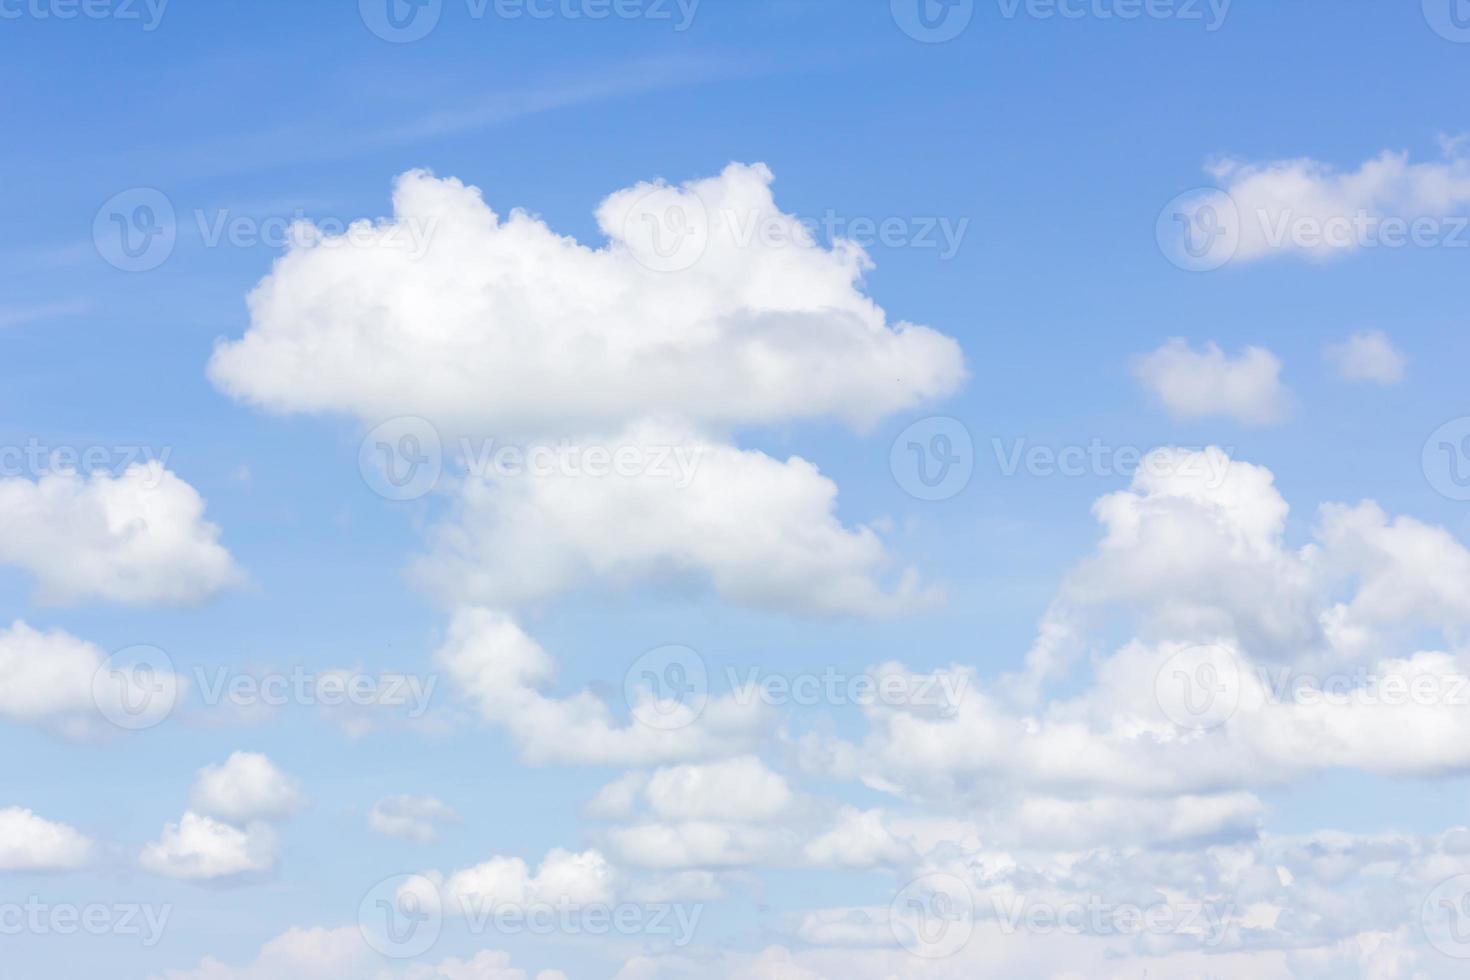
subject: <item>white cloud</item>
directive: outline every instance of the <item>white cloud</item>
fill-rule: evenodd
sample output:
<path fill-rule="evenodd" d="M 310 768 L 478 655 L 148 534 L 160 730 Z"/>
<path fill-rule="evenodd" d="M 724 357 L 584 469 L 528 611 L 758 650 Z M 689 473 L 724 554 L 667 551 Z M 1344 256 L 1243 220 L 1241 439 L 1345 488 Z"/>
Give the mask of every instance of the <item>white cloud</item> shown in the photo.
<path fill-rule="evenodd" d="M 1282 364 L 1270 351 L 1260 347 L 1247 347 L 1238 357 L 1229 357 L 1213 342 L 1196 352 L 1182 339 L 1174 338 L 1157 350 L 1135 359 L 1134 374 L 1172 415 L 1178 418 L 1227 417 L 1251 425 L 1263 425 L 1281 421 L 1288 412 L 1288 394 L 1280 379 Z"/>
<path fill-rule="evenodd" d="M 457 823 L 459 818 L 455 810 L 436 798 L 410 795 L 395 795 L 378 800 L 371 809 L 368 816 L 369 828 L 376 833 L 424 843 L 432 842 L 436 838 L 439 826 L 446 823 Z"/>
<path fill-rule="evenodd" d="M 525 861 L 516 857 L 497 856 L 477 865 L 455 871 L 446 876 L 436 871 L 417 876 L 403 886 L 414 893 L 430 908 L 440 907 L 446 915 L 460 915 L 474 919 L 487 911 L 509 905 L 524 908 L 531 905 L 562 905 L 574 907 L 612 904 L 617 896 L 618 876 L 614 868 L 598 850 L 577 853 L 558 848 L 548 852 L 533 874 Z M 426 886 L 434 886 L 436 893 L 423 893 Z"/>
<path fill-rule="evenodd" d="M 1403 381 L 1407 360 L 1383 331 L 1362 331 L 1354 334 L 1342 343 L 1328 345 L 1324 352 L 1328 361 L 1344 380 L 1373 382 L 1382 385 L 1393 385 Z"/>
<path fill-rule="evenodd" d="M 218 542 L 219 528 L 203 519 L 204 503 L 195 489 L 155 462 L 132 465 L 118 477 L 97 471 L 85 477 L 74 473 L 50 473 L 35 481 L 19 478 L 0 479 L 0 563 L 18 566 L 36 577 L 38 601 L 51 604 L 69 604 L 96 599 L 129 604 L 196 604 L 237 583 L 244 577 L 227 551 Z"/>
<path fill-rule="evenodd" d="M 267 825 L 257 823 L 241 829 L 191 811 L 184 814 L 179 822 L 166 824 L 159 840 L 146 845 L 139 857 L 139 864 L 144 870 L 167 877 L 201 880 L 223 878 L 268 871 L 275 866 L 278 845 L 275 834 Z"/>
<path fill-rule="evenodd" d="M 18 620 L 8 629 L 0 629 L 0 718 L 21 723 L 36 724 L 72 738 L 89 737 L 116 730 L 105 719 L 129 716 L 145 719 L 152 716 L 125 711 L 124 706 L 152 705 L 147 710 L 160 714 L 173 704 L 188 681 L 177 674 L 156 673 L 146 678 L 127 669 L 119 670 L 105 683 L 94 683 L 109 659 L 99 647 L 60 630 L 42 632 Z"/>
<path fill-rule="evenodd" d="M 434 658 L 465 697 L 475 704 L 484 720 L 506 728 L 528 762 L 592 765 L 645 765 L 737 754 L 771 733 L 771 712 L 755 698 L 742 704 L 733 697 L 714 698 L 699 712 L 694 705 L 659 701 L 652 691 L 632 707 L 658 706 L 668 727 L 653 727 L 635 719 L 620 724 L 604 701 L 587 690 L 561 699 L 540 692 L 554 681 L 556 666 L 551 657 L 508 616 L 484 609 L 462 609 L 454 615 L 445 642 Z"/>
<path fill-rule="evenodd" d="M 1397 248 L 1451 244 L 1464 230 L 1455 219 L 1470 202 L 1470 161 L 1459 142 L 1447 141 L 1443 160 L 1414 164 L 1407 153 L 1385 152 L 1348 171 L 1316 160 L 1300 159 L 1253 163 L 1229 159 L 1209 169 L 1238 210 L 1239 241 L 1233 258 L 1241 262 L 1294 252 L 1319 260 L 1345 255 L 1364 248 Z"/>
<path fill-rule="evenodd" d="M 0 808 L 0 872 L 69 870 L 81 867 L 90 861 L 94 848 L 93 842 L 70 826 L 41 818 L 30 810 L 17 807 Z"/>
<path fill-rule="evenodd" d="M 298 811 L 307 803 L 298 782 L 281 771 L 263 754 L 237 751 L 231 754 L 225 763 L 205 767 L 199 773 L 191 793 L 191 806 L 196 812 L 237 824 L 244 824 L 257 820 L 272 820 L 284 818 Z"/>
<path fill-rule="evenodd" d="M 334 928 L 293 928 L 265 943 L 251 964 L 230 966 L 213 957 L 207 957 L 194 969 L 165 971 L 154 980 L 366 980 L 529 980 L 531 973 L 511 966 L 509 954 L 486 949 L 467 959 L 449 958 L 437 964 L 415 964 L 391 968 L 367 945 L 357 925 Z M 559 971 L 545 970 L 535 974 L 535 980 L 567 980 Z"/>
<path fill-rule="evenodd" d="M 219 346 L 209 368 L 216 385 L 237 397 L 276 411 L 345 412 L 375 423 L 398 415 L 422 415 L 452 430 L 492 434 L 582 431 L 655 416 L 717 426 L 833 416 L 862 425 L 955 390 L 965 373 L 957 344 L 925 327 L 889 322 L 859 286 L 868 258 L 854 244 L 776 243 L 745 233 L 763 221 L 793 223 L 774 204 L 765 167 L 732 165 L 719 176 L 674 188 L 644 183 L 611 195 L 597 210 L 598 223 L 611 244 L 595 250 L 555 233 L 537 218 L 518 210 L 503 220 L 485 205 L 477 189 L 419 172 L 404 174 L 394 186 L 394 218 L 354 228 L 354 244 L 314 234 L 288 252 L 250 296 L 251 327 L 241 340 Z M 671 266 L 655 252 L 652 228 L 686 216 L 693 234 L 661 243 L 702 249 Z M 403 247 L 414 233 L 428 233 L 426 249 Z"/>
<path fill-rule="evenodd" d="M 685 431 L 643 425 L 609 442 L 629 447 L 677 446 L 695 462 L 691 482 L 645 473 L 596 477 L 574 474 L 469 477 L 460 485 L 455 518 L 431 531 L 432 552 L 413 564 L 414 577 L 452 604 L 481 603 L 501 608 L 547 598 L 587 582 L 614 586 L 678 576 L 708 583 L 723 597 L 749 605 L 812 614 L 885 615 L 935 602 L 938 593 L 920 586 L 916 570 L 904 569 L 887 588 L 880 579 L 890 562 L 881 538 L 872 527 L 846 528 L 836 517 L 837 487 L 810 463 L 795 456 L 783 462 L 757 452 L 711 443 Z"/>
<path fill-rule="evenodd" d="M 743 756 L 715 763 L 685 765 L 658 770 L 648 780 L 645 795 L 654 813 L 666 819 L 682 820 L 713 819 L 744 821 L 762 821 L 774 818 L 792 804 L 793 794 L 785 778 L 769 769 L 755 756 Z"/>

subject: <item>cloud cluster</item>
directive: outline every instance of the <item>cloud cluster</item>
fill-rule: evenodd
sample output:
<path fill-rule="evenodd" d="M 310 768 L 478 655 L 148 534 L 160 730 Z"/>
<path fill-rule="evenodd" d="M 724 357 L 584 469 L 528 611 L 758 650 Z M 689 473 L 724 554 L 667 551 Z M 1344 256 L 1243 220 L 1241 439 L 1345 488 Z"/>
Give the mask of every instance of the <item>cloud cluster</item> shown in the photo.
<path fill-rule="evenodd" d="M 17 478 L 0 479 L 0 563 L 23 568 L 37 580 L 37 601 L 49 604 L 73 604 L 89 600 L 131 604 L 196 604 L 239 582 L 244 576 L 219 540 L 219 528 L 203 519 L 204 502 L 195 489 L 156 462 L 129 466 L 121 475 L 49 473 L 36 480 Z"/>

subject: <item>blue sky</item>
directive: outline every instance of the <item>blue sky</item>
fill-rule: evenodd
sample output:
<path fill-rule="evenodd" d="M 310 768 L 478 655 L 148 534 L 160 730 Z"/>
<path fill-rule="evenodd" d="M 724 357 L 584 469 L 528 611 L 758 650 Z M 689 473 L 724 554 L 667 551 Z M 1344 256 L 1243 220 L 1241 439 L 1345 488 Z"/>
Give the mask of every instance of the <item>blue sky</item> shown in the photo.
<path fill-rule="evenodd" d="M 1467 58 L 1449 0 L 1394 5 L 1156 3 L 1132 20 L 1127 2 L 923 4 L 951 40 L 911 36 L 918 4 L 808 0 L 607 5 L 432 2 L 415 16 L 423 38 L 393 39 L 384 3 L 145 4 L 0 1 L 6 189 L 0 200 L 0 568 L 0 734 L 11 748 L 0 798 L 0 904 L 169 910 L 161 936 L 0 930 L 6 977 L 526 977 L 1080 976 L 1453 977 L 1465 954 L 1420 907 L 1470 868 L 1460 849 L 1469 764 L 1451 679 L 1470 669 L 1470 513 L 1456 491 L 1466 336 L 1453 288 L 1470 248 Z M 456 445 L 698 446 L 699 477 L 686 488 L 569 474 L 488 479 L 454 460 Z M 515 902 L 699 911 L 687 944 L 646 929 L 590 937 L 584 920 L 545 936 L 472 928 L 452 908 L 495 861 Z M 1095 896 L 1110 904 L 1231 906 L 1229 938 L 1006 929 L 996 901 L 1056 907 Z M 309 676 L 328 671 L 430 684 L 424 704 L 333 713 L 298 695 L 271 711 L 202 695 L 200 678 Z M 964 702 L 943 719 L 904 705 L 749 703 L 730 688 L 753 671 L 764 678 L 961 677 Z M 669 643 L 696 650 L 713 700 L 689 725 L 658 732 L 629 711 L 624 680 L 644 652 Z M 161 650 L 192 689 L 141 732 L 111 725 L 91 668 L 140 645 Z M 359 903 L 402 874 L 433 884 L 445 906 L 443 936 L 412 959 L 363 948 Z M 814 241 L 724 241 L 658 270 L 627 231 L 699 210 L 708 219 L 813 220 Z M 1239 247 L 1208 273 L 1171 263 L 1165 205 L 1200 188 L 1223 188 L 1237 209 Z M 449 450 L 432 493 L 390 501 L 360 457 L 369 431 L 400 447 L 405 418 L 424 421 Z M 1200 648 L 1233 669 L 1231 718 L 1194 730 L 1154 696 L 1153 679 Z M 1246 225 L 1428 220 L 1426 246 L 1260 244 Z M 970 480 L 938 501 L 913 495 L 899 434 L 950 432 L 958 419 Z M 955 952 L 908 940 L 897 912 L 910 881 L 925 899 L 959 887 L 972 942 Z M 1340 712 L 1253 703 L 1249 679 L 1280 669 L 1353 688 Z M 284 247 L 288 223 L 312 221 L 330 236 L 358 219 L 385 219 L 366 245 Z M 1430 673 L 1437 701 L 1385 708 L 1361 694 L 1388 674 Z M 122 266 L 113 217 L 171 228 L 172 246 Z M 1004 460 L 1036 447 L 1107 452 L 1071 476 Z M 381 234 L 428 215 L 422 256 L 401 261 Z M 82 472 L 32 462 L 35 447 L 101 452 Z M 1111 459 L 1176 446 L 1154 483 Z M 373 807 L 402 796 L 418 829 L 385 833 Z M 553 730 L 595 701 L 616 727 Z M 1212 445 L 1231 461 L 1219 482 L 1188 468 Z M 451 178 L 474 187 L 507 224 L 492 227 Z M 582 857 L 577 872 L 534 874 L 562 852 Z M 555 682 L 538 679 L 530 646 L 557 663 Z M 1071 650 L 1046 667 L 1046 635 Z M 458 626 L 477 656 L 453 657 Z"/>

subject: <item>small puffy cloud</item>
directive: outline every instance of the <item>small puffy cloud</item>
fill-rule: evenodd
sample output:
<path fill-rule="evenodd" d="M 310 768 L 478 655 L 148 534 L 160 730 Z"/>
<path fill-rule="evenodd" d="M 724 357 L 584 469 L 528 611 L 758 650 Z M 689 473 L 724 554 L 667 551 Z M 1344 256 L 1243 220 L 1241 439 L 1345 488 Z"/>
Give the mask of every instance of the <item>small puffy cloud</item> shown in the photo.
<path fill-rule="evenodd" d="M 37 600 L 48 604 L 72 604 L 93 599 L 134 605 L 199 603 L 242 580 L 243 575 L 219 540 L 220 529 L 203 519 L 204 502 L 195 489 L 156 462 L 133 465 L 116 477 L 106 473 L 49 473 L 34 481 L 22 478 L 0 479 L 0 563 L 23 568 L 37 580 Z"/>
<path fill-rule="evenodd" d="M 107 723 L 108 718 L 137 717 L 137 705 L 148 705 L 153 712 L 163 712 L 174 703 L 188 681 L 180 675 L 157 673 L 146 676 L 124 668 L 99 679 L 99 672 L 106 668 L 108 659 L 103 649 L 60 630 L 40 631 L 19 620 L 6 629 L 0 629 L 0 719 L 44 727 L 70 738 L 84 738 L 118 730 Z"/>
<path fill-rule="evenodd" d="M 660 817 L 675 820 L 713 819 L 743 821 L 764 821 L 776 817 L 790 806 L 794 796 L 785 778 L 769 769 L 755 756 L 743 756 L 721 762 L 682 765 L 658 770 L 649 779 L 644 792 L 652 811 Z"/>
<path fill-rule="evenodd" d="M 159 840 L 147 844 L 139 856 L 139 864 L 144 870 L 166 877 L 197 880 L 224 878 L 269 871 L 275 866 L 278 844 L 274 833 L 267 825 L 256 823 L 242 829 L 191 811 L 185 813 L 179 822 L 166 824 Z"/>
<path fill-rule="evenodd" d="M 572 852 L 559 848 L 549 851 L 533 874 L 525 860 L 515 857 L 496 856 L 480 864 L 452 872 L 447 877 L 436 872 L 416 877 L 405 886 L 426 902 L 426 907 L 442 907 L 446 914 L 474 917 L 481 911 L 505 906 L 562 905 L 574 907 L 611 904 L 617 895 L 618 877 L 613 867 L 599 851 Z M 421 894 L 417 891 L 431 885 L 437 886 L 438 894 Z"/>
<path fill-rule="evenodd" d="M 294 814 L 304 806 L 306 801 L 298 782 L 281 771 L 263 753 L 235 752 L 223 763 L 205 767 L 199 773 L 191 793 L 191 806 L 194 811 L 237 824 L 244 824 L 258 820 L 276 820 Z"/>
<path fill-rule="evenodd" d="M 1134 376 L 1176 418 L 1228 417 L 1252 426 L 1280 422 L 1288 412 L 1288 394 L 1280 379 L 1282 364 L 1270 351 L 1260 347 L 1247 347 L 1239 356 L 1229 357 L 1213 342 L 1196 352 L 1184 339 L 1174 338 L 1157 350 L 1135 359 Z"/>
<path fill-rule="evenodd" d="M 758 699 L 739 700 L 732 695 L 710 700 L 700 713 L 691 705 L 660 702 L 652 692 L 631 708 L 656 710 L 669 724 L 658 728 L 634 719 L 621 723 L 604 700 L 588 690 L 560 698 L 542 692 L 554 682 L 557 663 L 510 616 L 493 610 L 470 608 L 457 611 L 435 660 L 461 694 L 473 704 L 486 722 L 505 728 L 528 761 L 535 764 L 616 765 L 638 766 L 735 755 L 771 734 L 773 713 Z"/>
<path fill-rule="evenodd" d="M 714 427 L 832 416 L 861 425 L 954 391 L 965 373 L 957 343 L 924 326 L 890 321 L 860 287 L 869 260 L 856 244 L 814 242 L 774 202 L 766 167 L 731 165 L 719 176 L 682 185 L 642 184 L 615 192 L 596 211 L 608 244 L 596 249 L 556 233 L 538 218 L 519 210 L 500 217 L 485 204 L 478 189 L 415 170 L 395 183 L 393 218 L 354 226 L 352 238 L 305 234 L 249 297 L 251 326 L 240 340 L 219 345 L 209 375 L 228 394 L 278 412 L 346 412 L 374 423 L 401 415 L 421 415 L 453 431 L 570 433 L 658 416 Z M 773 222 L 791 226 L 789 239 L 749 233 Z M 425 248 L 402 247 L 422 232 Z"/>
<path fill-rule="evenodd" d="M 89 861 L 94 848 L 93 842 L 70 826 L 44 819 L 30 810 L 17 807 L 0 808 L 0 872 L 69 870 L 81 867 Z"/>
<path fill-rule="evenodd" d="M 368 816 L 369 828 L 375 833 L 423 843 L 433 842 L 441 824 L 458 822 L 459 817 L 455 810 L 436 798 L 410 795 L 395 795 L 378 800 L 371 809 Z"/>
<path fill-rule="evenodd" d="M 937 601 L 937 593 L 920 585 L 912 568 L 885 575 L 891 561 L 880 535 L 869 526 L 847 527 L 836 517 L 837 486 L 809 462 L 795 457 L 782 461 L 664 427 L 641 426 L 610 441 L 651 461 L 672 446 L 668 459 L 687 459 L 687 476 L 653 471 L 596 476 L 552 471 L 508 477 L 470 475 L 460 486 L 456 515 L 431 533 L 431 552 L 413 564 L 413 577 L 452 604 L 479 603 L 503 608 L 540 600 L 589 582 L 621 584 L 679 576 L 708 584 L 723 597 L 749 605 L 801 613 L 873 616 L 897 613 Z"/>
<path fill-rule="evenodd" d="M 1354 334 L 1344 342 L 1330 345 L 1324 350 L 1327 359 L 1343 380 L 1371 382 L 1382 385 L 1393 385 L 1403 381 L 1407 360 L 1383 331 L 1362 331 Z"/>

